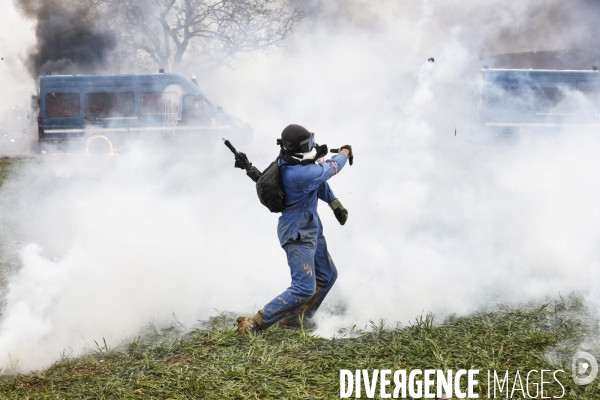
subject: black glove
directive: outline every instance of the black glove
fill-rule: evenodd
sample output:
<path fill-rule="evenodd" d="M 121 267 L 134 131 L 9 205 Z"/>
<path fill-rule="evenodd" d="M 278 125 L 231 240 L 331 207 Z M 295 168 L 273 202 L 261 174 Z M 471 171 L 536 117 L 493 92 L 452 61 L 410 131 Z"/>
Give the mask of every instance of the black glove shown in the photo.
<path fill-rule="evenodd" d="M 239 155 L 235 155 L 235 162 L 234 167 L 237 168 L 242 169 L 246 169 L 247 167 L 250 163 L 246 155 L 245 154 L 240 152 Z"/>
<path fill-rule="evenodd" d="M 348 161 L 349 159 L 349 163 L 352 167 L 353 163 L 353 154 L 351 145 L 345 145 L 337 149 L 331 149 L 331 152 L 334 153 L 339 153 L 341 149 L 342 150 L 345 149 L 349 150 Z"/>
<path fill-rule="evenodd" d="M 340 199 L 336 199 L 329 203 L 329 205 L 333 211 L 336 218 L 342 226 L 343 225 L 344 225 L 348 219 L 348 212 L 343 206 L 339 200 Z"/>

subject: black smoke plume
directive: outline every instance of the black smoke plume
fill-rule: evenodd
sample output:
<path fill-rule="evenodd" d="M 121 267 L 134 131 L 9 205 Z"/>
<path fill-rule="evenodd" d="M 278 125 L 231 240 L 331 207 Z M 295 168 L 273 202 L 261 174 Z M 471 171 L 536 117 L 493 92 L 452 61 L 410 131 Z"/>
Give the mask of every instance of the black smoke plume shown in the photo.
<path fill-rule="evenodd" d="M 105 67 L 107 56 L 116 44 L 115 36 L 107 31 L 103 31 L 91 25 L 89 19 L 90 8 L 85 8 L 87 1 L 79 2 L 72 2 L 65 0 L 15 0 L 17 4 L 24 14 L 36 20 L 36 33 L 37 43 L 28 56 L 27 65 L 31 74 L 36 77 L 49 71 L 60 74 L 78 74 L 93 73 Z"/>

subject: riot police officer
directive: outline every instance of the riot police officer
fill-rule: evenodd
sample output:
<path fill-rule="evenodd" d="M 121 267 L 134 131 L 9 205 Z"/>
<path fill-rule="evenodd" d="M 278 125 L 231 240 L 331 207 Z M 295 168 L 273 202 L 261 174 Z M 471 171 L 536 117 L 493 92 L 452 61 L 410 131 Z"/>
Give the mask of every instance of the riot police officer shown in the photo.
<path fill-rule="evenodd" d="M 281 325 L 310 327 L 312 318 L 336 280 L 337 270 L 328 252 L 321 221 L 317 212 L 317 204 L 319 199 L 329 204 L 340 224 L 344 225 L 348 218 L 348 212 L 334 194 L 327 181 L 341 171 L 348 160 L 352 163 L 352 148 L 348 145 L 340 147 L 338 154 L 326 160 L 322 158 L 328 153 L 327 146 L 315 144 L 315 135 L 300 125 L 289 125 L 283 131 L 279 142 L 281 149 L 278 161 L 280 174 L 284 190 L 284 209 L 278 223 L 278 235 L 280 243 L 286 253 L 292 280 L 290 287 L 267 304 L 254 317 L 241 317 L 237 318 L 238 330 L 241 334 L 262 331 L 278 321 Z"/>

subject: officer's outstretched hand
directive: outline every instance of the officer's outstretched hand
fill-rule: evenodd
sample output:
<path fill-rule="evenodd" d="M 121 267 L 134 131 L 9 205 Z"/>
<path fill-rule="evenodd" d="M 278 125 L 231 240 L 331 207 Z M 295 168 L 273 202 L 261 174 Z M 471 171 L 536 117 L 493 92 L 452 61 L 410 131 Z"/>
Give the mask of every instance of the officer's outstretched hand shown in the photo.
<path fill-rule="evenodd" d="M 345 145 L 337 149 L 331 149 L 332 154 L 333 153 L 342 153 L 347 155 L 349 162 L 349 163 L 352 167 L 353 163 L 353 154 L 351 145 Z M 346 151 L 341 151 L 344 150 Z"/>
<path fill-rule="evenodd" d="M 343 225 L 344 225 L 348 219 L 348 212 L 343 206 L 339 200 L 340 199 L 336 199 L 329 203 L 329 205 L 333 211 L 336 218 L 342 226 Z"/>

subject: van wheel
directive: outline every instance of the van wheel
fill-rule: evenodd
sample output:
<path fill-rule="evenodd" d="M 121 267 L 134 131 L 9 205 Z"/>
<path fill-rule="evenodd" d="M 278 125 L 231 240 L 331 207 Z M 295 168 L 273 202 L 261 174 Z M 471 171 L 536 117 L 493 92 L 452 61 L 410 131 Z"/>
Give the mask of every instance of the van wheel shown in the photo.
<path fill-rule="evenodd" d="M 87 151 L 90 155 L 97 156 L 106 156 L 112 154 L 112 143 L 104 136 L 94 136 L 89 139 L 87 145 Z"/>

